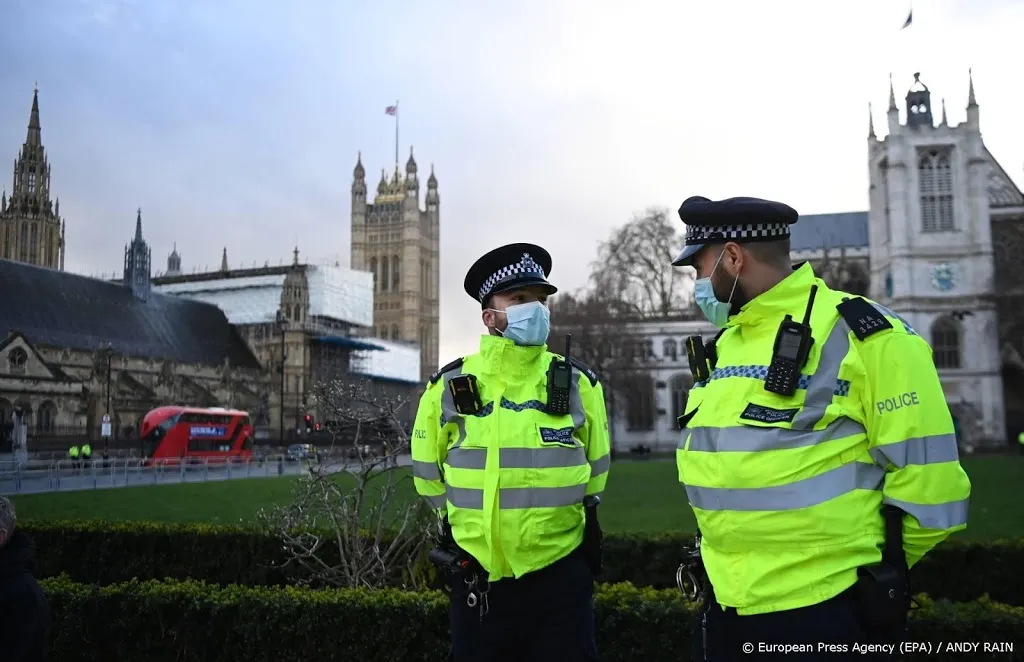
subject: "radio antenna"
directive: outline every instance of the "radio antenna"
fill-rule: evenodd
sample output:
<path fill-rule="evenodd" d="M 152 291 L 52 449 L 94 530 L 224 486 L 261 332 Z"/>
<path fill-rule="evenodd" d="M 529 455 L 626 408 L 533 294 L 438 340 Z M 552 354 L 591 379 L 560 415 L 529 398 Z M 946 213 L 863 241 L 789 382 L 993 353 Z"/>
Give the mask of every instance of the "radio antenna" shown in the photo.
<path fill-rule="evenodd" d="M 803 321 L 803 325 L 809 326 L 810 318 L 818 286 L 816 284 L 812 286 Z"/>

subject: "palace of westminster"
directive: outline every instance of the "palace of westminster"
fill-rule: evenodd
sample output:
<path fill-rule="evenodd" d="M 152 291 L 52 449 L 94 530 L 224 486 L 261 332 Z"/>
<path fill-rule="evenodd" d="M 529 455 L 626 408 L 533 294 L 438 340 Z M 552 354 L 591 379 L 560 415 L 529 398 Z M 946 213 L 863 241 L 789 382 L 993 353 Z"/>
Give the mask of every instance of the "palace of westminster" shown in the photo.
<path fill-rule="evenodd" d="M 51 187 L 51 166 L 42 142 L 38 90 L 33 95 L 26 139 L 15 161 L 12 189 L 0 196 L 0 453 L 7 442 L 15 419 L 27 427 L 29 450 L 64 449 L 70 442 L 99 436 L 104 414 L 110 414 L 115 446 L 132 447 L 142 415 L 165 404 L 238 408 L 248 411 L 257 427 L 257 438 L 272 441 L 302 436 L 305 414 L 329 418 L 332 413 L 316 411 L 315 388 L 328 379 L 358 380 L 371 395 L 415 399 L 438 362 L 440 197 L 433 170 L 426 183 L 425 209 L 421 208 L 417 161 L 410 155 L 403 178 L 396 167 L 390 179 L 383 174 L 374 196 L 368 200 L 362 157 L 357 159 L 351 191 L 351 268 L 302 263 L 296 248 L 290 265 L 231 269 L 225 249 L 219 270 L 185 275 L 176 246 L 168 257 L 166 272 L 154 277 L 151 250 L 144 239 L 141 209 L 136 215 L 134 233 L 124 252 L 123 277 L 112 281 L 64 272 L 66 245 L 65 222 Z"/>
<path fill-rule="evenodd" d="M 26 140 L 15 163 L 12 191 L 0 200 L 0 436 L 15 410 L 29 412 L 29 441 L 60 436 L 62 429 L 96 436 L 104 412 L 110 412 L 118 435 L 129 439 L 141 415 L 162 403 L 238 407 L 250 412 L 266 440 L 292 435 L 315 403 L 313 386 L 341 374 L 357 376 L 373 389 L 414 399 L 439 361 L 439 199 L 437 178 L 430 171 L 422 209 L 418 166 L 410 153 L 404 175 L 383 173 L 371 199 L 361 156 L 357 158 L 351 189 L 351 268 L 301 263 L 297 247 L 291 265 L 231 269 L 225 251 L 219 270 L 185 275 L 176 249 L 169 257 L 166 272 L 154 278 L 140 211 L 125 251 L 123 278 L 111 282 L 64 272 L 65 226 L 57 200 L 51 196 L 50 166 L 42 144 L 37 95 L 33 98 Z M 931 91 L 916 77 L 901 105 L 891 84 L 883 138 L 876 135 L 874 115 L 869 119 L 865 150 L 868 171 L 867 210 L 802 216 L 792 231 L 793 261 L 811 261 L 821 276 L 844 290 L 868 296 L 898 312 L 931 345 L 944 392 L 965 445 L 1001 445 L 1024 429 L 1024 196 L 982 140 L 980 105 L 968 74 L 965 122 L 950 124 L 943 100 L 940 115 L 933 114 Z M 716 329 L 693 317 L 647 320 L 632 324 L 644 348 L 629 372 L 642 376 L 625 385 L 604 374 L 614 444 L 674 448 L 679 435 L 675 425 L 692 383 L 680 340 L 695 333 L 713 336 Z"/>

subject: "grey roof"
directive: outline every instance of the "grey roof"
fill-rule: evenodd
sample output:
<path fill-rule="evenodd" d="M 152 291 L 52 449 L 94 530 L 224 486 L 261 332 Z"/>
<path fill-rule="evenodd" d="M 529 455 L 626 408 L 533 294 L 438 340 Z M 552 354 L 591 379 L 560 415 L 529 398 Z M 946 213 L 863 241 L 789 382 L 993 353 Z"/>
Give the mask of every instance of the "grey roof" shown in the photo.
<path fill-rule="evenodd" d="M 213 305 L 152 292 L 147 300 L 139 300 L 123 285 L 0 258 L 0 330 L 9 333 L 15 330 L 25 335 L 31 343 L 93 352 L 108 343 L 116 353 L 131 356 L 170 360 L 188 364 L 222 365 L 227 359 L 232 366 L 259 369 L 259 362 L 220 309 Z"/>
<path fill-rule="evenodd" d="M 827 248 L 865 248 L 869 246 L 868 229 L 868 211 L 809 215 L 801 215 L 796 223 L 791 228 L 791 251 L 812 251 Z"/>

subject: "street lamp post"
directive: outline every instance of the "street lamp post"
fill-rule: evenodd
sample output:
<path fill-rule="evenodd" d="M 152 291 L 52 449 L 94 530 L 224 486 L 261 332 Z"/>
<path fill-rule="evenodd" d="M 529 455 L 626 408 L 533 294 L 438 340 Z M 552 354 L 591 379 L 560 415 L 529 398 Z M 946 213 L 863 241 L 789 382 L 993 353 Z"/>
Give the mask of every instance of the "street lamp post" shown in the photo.
<path fill-rule="evenodd" d="M 112 345 L 108 342 L 105 349 L 106 367 L 106 414 L 109 416 L 111 412 L 111 380 L 112 358 Z M 110 435 L 104 435 L 104 458 L 108 456 Z M 113 426 L 111 426 L 111 431 L 113 430 Z"/>
<path fill-rule="evenodd" d="M 279 443 L 284 443 L 285 400 L 285 367 L 286 353 L 285 334 L 286 320 L 281 310 L 278 310 L 276 316 L 276 323 L 281 336 L 281 341 L 280 352 L 281 356 L 279 369 L 280 371 L 280 385 L 281 389 L 280 400 L 279 433 Z"/>

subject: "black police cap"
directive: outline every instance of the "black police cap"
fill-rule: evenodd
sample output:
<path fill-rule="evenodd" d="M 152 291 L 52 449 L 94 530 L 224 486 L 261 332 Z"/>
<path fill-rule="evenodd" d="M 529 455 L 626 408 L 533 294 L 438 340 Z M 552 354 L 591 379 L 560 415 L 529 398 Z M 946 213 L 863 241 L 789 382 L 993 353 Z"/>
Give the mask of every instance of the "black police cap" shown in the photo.
<path fill-rule="evenodd" d="M 494 249 L 477 260 L 468 271 L 464 283 L 464 288 L 469 296 L 483 304 L 490 295 L 530 286 L 537 285 L 544 287 L 550 295 L 558 291 L 547 279 L 552 267 L 551 257 L 546 250 L 536 245 L 525 243 L 514 243 Z"/>
<path fill-rule="evenodd" d="M 679 217 L 687 227 L 684 249 L 672 263 L 675 266 L 690 266 L 694 255 L 706 244 L 728 242 L 747 243 L 780 240 L 790 236 L 789 226 L 797 221 L 799 214 L 795 209 L 783 203 L 750 197 L 736 197 L 714 202 L 702 196 L 693 196 L 684 201 L 678 211 Z"/>

